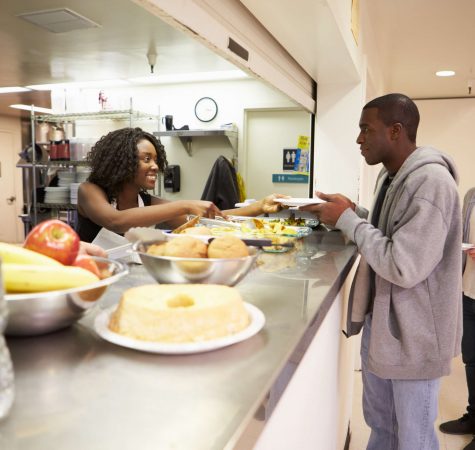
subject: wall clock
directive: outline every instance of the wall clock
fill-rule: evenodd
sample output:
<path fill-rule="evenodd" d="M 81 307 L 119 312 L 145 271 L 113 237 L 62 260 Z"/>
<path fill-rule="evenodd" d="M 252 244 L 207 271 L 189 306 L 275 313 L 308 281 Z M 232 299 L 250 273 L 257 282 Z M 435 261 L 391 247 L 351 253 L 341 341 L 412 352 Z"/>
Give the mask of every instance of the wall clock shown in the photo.
<path fill-rule="evenodd" d="M 199 99 L 195 105 L 195 115 L 200 121 L 205 122 L 209 122 L 216 117 L 218 111 L 218 107 L 216 101 L 209 97 L 204 97 Z"/>

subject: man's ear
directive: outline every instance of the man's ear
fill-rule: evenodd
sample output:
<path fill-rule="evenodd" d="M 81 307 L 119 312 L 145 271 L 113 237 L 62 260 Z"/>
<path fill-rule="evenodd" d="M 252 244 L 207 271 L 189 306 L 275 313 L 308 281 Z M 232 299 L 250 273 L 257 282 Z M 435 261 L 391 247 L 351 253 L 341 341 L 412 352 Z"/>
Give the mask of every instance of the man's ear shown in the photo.
<path fill-rule="evenodd" d="M 391 139 L 395 139 L 399 138 L 403 128 L 402 124 L 398 122 L 397 122 L 393 124 L 391 128 Z"/>

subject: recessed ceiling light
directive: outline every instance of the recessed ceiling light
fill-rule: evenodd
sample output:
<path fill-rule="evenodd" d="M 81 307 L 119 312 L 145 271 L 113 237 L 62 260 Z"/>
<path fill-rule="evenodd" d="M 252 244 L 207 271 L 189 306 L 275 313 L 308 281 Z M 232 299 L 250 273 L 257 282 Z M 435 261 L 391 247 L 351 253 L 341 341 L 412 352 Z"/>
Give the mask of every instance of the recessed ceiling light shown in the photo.
<path fill-rule="evenodd" d="M 449 70 L 441 70 L 436 72 L 436 76 L 443 77 L 450 77 L 455 75 L 455 71 Z"/>
<path fill-rule="evenodd" d="M 16 87 L 0 87 L 0 94 L 3 93 L 10 93 L 19 92 L 30 91 L 30 89 L 22 87 L 14 86 Z"/>
<path fill-rule="evenodd" d="M 51 109 L 34 106 L 33 108 L 34 112 L 50 114 L 54 113 L 52 109 Z M 31 105 L 19 104 L 14 104 L 9 106 L 12 108 L 19 109 L 29 111 L 31 111 Z"/>

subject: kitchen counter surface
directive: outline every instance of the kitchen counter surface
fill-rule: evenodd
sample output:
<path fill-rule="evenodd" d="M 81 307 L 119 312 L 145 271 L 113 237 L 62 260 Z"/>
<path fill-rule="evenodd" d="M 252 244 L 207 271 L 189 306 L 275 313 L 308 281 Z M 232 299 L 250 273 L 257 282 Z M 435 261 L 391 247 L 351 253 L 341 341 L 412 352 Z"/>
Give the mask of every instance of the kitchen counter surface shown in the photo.
<path fill-rule="evenodd" d="M 339 232 L 318 231 L 304 239 L 293 252 L 278 254 L 260 254 L 257 267 L 237 286 L 245 301 L 257 306 L 266 316 L 266 324 L 261 332 L 246 341 L 212 352 L 188 355 L 162 355 L 145 353 L 114 345 L 101 339 L 93 329 L 94 317 L 102 310 L 118 302 L 122 291 L 128 287 L 154 282 L 142 266 L 131 265 L 131 273 L 109 289 L 93 312 L 68 329 L 38 337 L 8 338 L 16 376 L 16 399 L 9 417 L 0 424 L 0 449 L 18 450 L 75 449 L 102 450 L 140 449 L 207 450 L 232 448 L 247 427 L 287 362 L 291 359 L 297 362 L 331 306 L 356 257 L 355 246 L 345 244 Z"/>

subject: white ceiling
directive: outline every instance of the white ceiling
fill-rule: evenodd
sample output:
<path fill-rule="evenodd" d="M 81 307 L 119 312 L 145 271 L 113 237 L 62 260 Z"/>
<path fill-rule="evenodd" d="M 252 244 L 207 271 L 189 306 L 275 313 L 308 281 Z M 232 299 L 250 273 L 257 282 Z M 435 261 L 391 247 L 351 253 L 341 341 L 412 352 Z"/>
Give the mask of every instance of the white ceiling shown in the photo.
<path fill-rule="evenodd" d="M 158 55 L 155 72 L 159 74 L 232 69 L 231 64 L 182 32 L 174 29 L 129 0 L 0 0 L 0 86 L 22 85 L 95 79 L 125 78 L 150 74 L 146 54 L 153 47 Z M 381 71 L 385 74 L 386 90 L 403 92 L 415 98 L 430 97 L 465 96 L 469 79 L 475 80 L 475 5 L 475 0 L 360 0 L 362 11 L 369 17 L 374 39 L 381 58 Z M 331 57 L 331 47 L 323 32 L 315 32 L 308 17 L 327 5 L 325 0 L 301 0 L 297 3 L 288 1 L 262 0 L 257 1 L 241 0 L 286 48 L 292 49 L 292 55 L 318 82 L 318 66 L 326 63 L 313 55 L 322 55 L 322 47 Z M 67 7 L 101 25 L 97 28 L 59 33 L 52 33 L 17 17 L 22 12 Z M 5 107 L 12 103 L 33 101 L 32 94 L 0 95 L 0 114 L 15 114 L 14 110 Z M 440 69 L 453 69 L 458 73 L 453 78 L 436 78 L 434 72 Z M 43 92 L 35 102 L 40 106 L 49 106 Z M 471 94 L 475 95 L 475 83 Z"/>
<path fill-rule="evenodd" d="M 475 0 L 360 0 L 361 22 L 373 30 L 369 46 L 373 45 L 377 48 L 380 60 L 379 69 L 384 77 L 386 92 L 402 92 L 414 98 L 463 96 L 468 94 L 467 84 L 470 79 L 474 80 L 472 93 L 475 97 Z M 240 0 L 282 44 L 291 42 L 292 55 L 309 74 L 316 78 L 325 68 L 321 66 L 333 63 L 332 38 L 321 32 L 322 25 L 315 16 L 317 11 L 321 12 L 328 8 L 327 1 L 336 7 L 346 4 L 351 0 L 301 0 L 297 3 L 284 1 L 275 3 L 275 0 Z M 435 77 L 435 71 L 449 68 L 456 71 L 456 76 L 449 78 Z M 319 55 L 318 61 L 315 55 Z"/>
<path fill-rule="evenodd" d="M 158 56 L 153 73 L 162 75 L 167 74 L 225 70 L 235 69 L 231 64 L 182 32 L 174 29 L 130 0 L 0 0 L 0 86 L 23 86 L 37 84 L 92 80 L 102 80 L 145 76 L 151 74 L 146 55 L 152 48 Z M 97 28 L 75 30 L 62 33 L 54 33 L 17 17 L 21 13 L 56 8 L 68 8 L 101 25 Z M 7 106 L 13 103 L 29 103 L 35 94 L 0 94 L 0 114 L 19 114 Z M 40 94 L 35 105 L 48 107 L 44 99 L 44 94 Z"/>
<path fill-rule="evenodd" d="M 468 94 L 468 80 L 474 80 L 472 94 L 475 98 L 475 0 L 361 0 L 361 4 L 367 6 L 372 25 L 379 40 L 380 53 L 387 76 L 387 90 L 403 92 L 415 98 L 464 96 Z M 442 78 L 434 76 L 436 70 L 453 69 L 457 74 L 450 78 Z"/>

